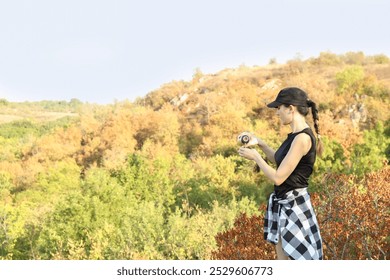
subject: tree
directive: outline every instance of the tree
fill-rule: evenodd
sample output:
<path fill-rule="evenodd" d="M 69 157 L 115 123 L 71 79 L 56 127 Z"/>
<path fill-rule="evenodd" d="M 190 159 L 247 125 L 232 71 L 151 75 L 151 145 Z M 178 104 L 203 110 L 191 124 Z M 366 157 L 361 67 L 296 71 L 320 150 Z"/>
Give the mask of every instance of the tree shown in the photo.
<path fill-rule="evenodd" d="M 351 155 L 351 166 L 350 173 L 362 176 L 363 175 L 370 172 L 379 170 L 385 166 L 389 160 L 386 156 L 386 151 L 390 144 L 390 139 L 387 134 L 386 136 L 384 124 L 378 121 L 375 128 L 368 131 L 364 131 L 364 142 L 359 144 L 359 143 L 354 145 Z"/>
<path fill-rule="evenodd" d="M 340 72 L 336 74 L 337 90 L 340 94 L 347 94 L 352 95 L 356 93 L 361 95 L 361 91 L 362 81 L 364 78 L 365 74 L 363 68 L 360 66 L 351 66 Z"/>

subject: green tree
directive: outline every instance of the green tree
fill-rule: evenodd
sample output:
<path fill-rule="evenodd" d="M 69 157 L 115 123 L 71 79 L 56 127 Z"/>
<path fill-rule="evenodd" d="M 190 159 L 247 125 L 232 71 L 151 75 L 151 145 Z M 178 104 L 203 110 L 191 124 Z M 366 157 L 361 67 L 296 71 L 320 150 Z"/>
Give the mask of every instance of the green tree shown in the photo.
<path fill-rule="evenodd" d="M 351 166 L 350 173 L 362 176 L 367 173 L 379 170 L 385 165 L 388 160 L 386 156 L 386 151 L 389 149 L 390 139 L 386 134 L 384 125 L 380 122 L 378 122 L 373 130 L 364 131 L 364 142 L 360 144 L 355 144 L 352 151 L 351 156 Z"/>
<path fill-rule="evenodd" d="M 390 62 L 390 58 L 387 56 L 383 54 L 378 54 L 380 55 L 374 55 L 373 58 L 374 62 L 378 64 L 388 64 Z"/>
<path fill-rule="evenodd" d="M 13 200 L 12 193 L 11 193 L 14 188 L 10 174 L 0 171 L 0 259 L 9 259 L 20 258 L 19 251 L 17 247 L 18 238 L 24 234 L 25 230 L 26 218 L 28 211 L 28 206 L 25 204 L 18 205 L 17 208 Z"/>
<path fill-rule="evenodd" d="M 317 157 L 315 165 L 315 174 L 317 173 L 321 174 L 328 173 L 337 173 L 335 174 L 341 173 L 345 171 L 346 165 L 346 159 L 343 148 L 340 143 L 334 140 L 331 140 L 327 137 L 322 137 L 321 140 L 323 143 L 324 148 L 323 153 L 321 157 Z"/>
<path fill-rule="evenodd" d="M 351 66 L 340 72 L 336 74 L 337 90 L 340 94 L 351 94 L 360 93 L 361 87 L 361 82 L 363 79 L 365 75 L 364 70 L 361 66 Z"/>
<path fill-rule="evenodd" d="M 113 176 L 118 179 L 119 183 L 125 188 L 131 191 L 138 199 L 145 201 L 152 201 L 159 205 L 163 205 L 168 207 L 174 203 L 174 197 L 173 193 L 174 183 L 169 177 L 171 166 L 170 159 L 164 158 L 159 158 L 150 160 L 141 154 L 130 154 L 128 160 L 127 165 L 121 169 L 113 172 Z"/>

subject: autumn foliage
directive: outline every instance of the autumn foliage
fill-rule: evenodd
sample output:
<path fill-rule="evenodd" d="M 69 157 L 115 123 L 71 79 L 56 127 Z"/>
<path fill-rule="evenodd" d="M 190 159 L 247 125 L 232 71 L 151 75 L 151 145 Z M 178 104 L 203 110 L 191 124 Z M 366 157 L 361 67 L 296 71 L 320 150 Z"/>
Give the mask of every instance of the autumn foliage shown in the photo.
<path fill-rule="evenodd" d="M 126 100 L 103 105 L 83 103 L 75 98 L 69 101 L 10 102 L 0 97 L 0 259 L 206 259 L 275 259 L 274 247 L 264 242 L 262 230 L 264 205 L 273 186 L 263 173 L 253 172 L 253 163 L 237 155 L 237 135 L 244 131 L 252 131 L 275 149 L 280 145 L 290 128 L 281 124 L 274 111 L 266 107 L 282 87 L 297 86 L 304 89 L 318 106 L 324 152 L 322 158 L 317 158 L 311 178 L 310 189 L 324 239 L 325 259 L 389 259 L 389 221 L 388 162 L 390 158 L 390 59 L 384 55 L 366 56 L 359 52 L 341 55 L 322 53 L 317 57 L 304 60 L 297 58 L 282 64 L 271 63 L 265 66 L 243 66 L 233 69 L 224 69 L 214 74 L 204 74 L 198 69 L 191 79 L 170 82 L 132 102 Z"/>
<path fill-rule="evenodd" d="M 388 167 L 378 172 L 367 174 L 363 179 L 352 175 L 338 175 L 340 176 L 331 175 L 324 178 L 325 183 L 324 192 L 313 197 L 313 203 L 317 210 L 323 239 L 324 239 L 324 253 L 326 259 L 390 259 L 390 185 L 390 169 Z"/>
<path fill-rule="evenodd" d="M 257 259 L 266 260 L 271 260 L 276 258 L 276 254 L 274 248 L 274 246 L 264 240 L 263 227 L 263 215 L 258 215 L 248 216 L 243 212 L 236 220 L 233 228 L 227 231 L 220 233 L 216 236 L 218 250 L 213 252 L 213 259 L 228 260 L 253 260 Z"/>

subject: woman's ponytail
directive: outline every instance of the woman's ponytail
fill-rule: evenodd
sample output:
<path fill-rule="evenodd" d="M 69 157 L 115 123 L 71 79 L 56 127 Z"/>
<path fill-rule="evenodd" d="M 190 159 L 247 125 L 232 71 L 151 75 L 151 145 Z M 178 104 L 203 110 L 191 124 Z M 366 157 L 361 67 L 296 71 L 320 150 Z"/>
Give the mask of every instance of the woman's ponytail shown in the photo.
<path fill-rule="evenodd" d="M 311 100 L 308 100 L 307 103 L 308 105 L 311 109 L 314 125 L 315 131 L 317 135 L 317 153 L 320 157 L 322 155 L 324 147 L 323 148 L 323 143 L 321 139 L 321 135 L 319 129 L 319 122 L 318 111 L 316 103 Z"/>

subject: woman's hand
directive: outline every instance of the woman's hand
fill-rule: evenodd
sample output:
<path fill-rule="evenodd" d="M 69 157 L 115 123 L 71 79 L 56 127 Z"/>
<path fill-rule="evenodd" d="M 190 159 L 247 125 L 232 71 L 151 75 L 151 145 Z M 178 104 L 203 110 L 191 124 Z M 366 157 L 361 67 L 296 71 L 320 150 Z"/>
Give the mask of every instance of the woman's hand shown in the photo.
<path fill-rule="evenodd" d="M 244 144 L 244 147 L 248 147 L 252 146 L 259 145 L 259 142 L 262 141 L 253 134 L 249 132 L 245 132 L 241 133 L 238 137 L 238 139 L 240 139 L 244 136 L 246 135 L 249 136 L 250 139 L 248 143 Z"/>
<path fill-rule="evenodd" d="M 245 147 L 241 147 L 238 151 L 239 155 L 247 159 L 252 160 L 256 160 L 257 158 L 261 158 L 261 157 L 257 150 L 253 149 L 250 149 Z"/>
<path fill-rule="evenodd" d="M 245 145 L 245 147 L 256 146 L 254 145 L 259 145 L 259 140 L 254 134 L 250 134 L 250 138 L 251 137 L 249 142 L 247 142 L 249 143 Z"/>

